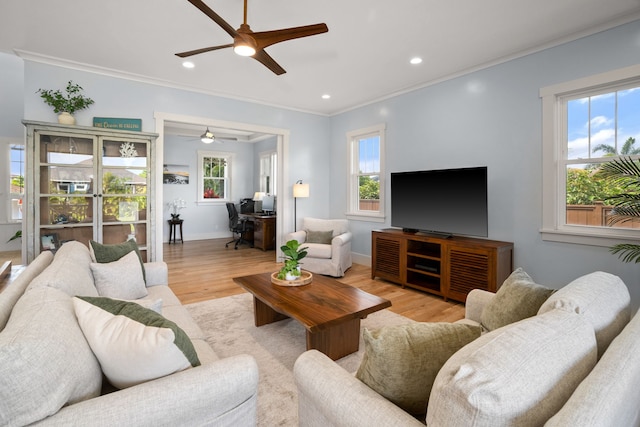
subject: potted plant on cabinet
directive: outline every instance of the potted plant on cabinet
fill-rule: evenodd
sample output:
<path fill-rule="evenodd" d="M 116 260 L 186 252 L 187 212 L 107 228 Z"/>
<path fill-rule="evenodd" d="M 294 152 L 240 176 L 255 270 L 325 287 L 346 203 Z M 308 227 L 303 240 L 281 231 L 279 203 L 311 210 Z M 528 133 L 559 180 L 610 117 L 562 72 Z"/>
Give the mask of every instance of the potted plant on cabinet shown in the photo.
<path fill-rule="evenodd" d="M 74 112 L 87 108 L 95 102 L 92 99 L 84 96 L 82 93 L 83 88 L 69 80 L 65 90 L 67 94 L 63 94 L 60 90 L 50 90 L 40 89 L 37 91 L 46 104 L 54 108 L 54 113 L 59 114 L 58 118 L 58 122 L 62 124 L 75 124 L 75 119 L 73 116 Z"/>
<path fill-rule="evenodd" d="M 301 247 L 297 240 L 290 240 L 280 248 L 284 255 L 284 264 L 278 274 L 278 279 L 292 281 L 300 277 L 300 260 L 307 256 L 307 247 Z"/>

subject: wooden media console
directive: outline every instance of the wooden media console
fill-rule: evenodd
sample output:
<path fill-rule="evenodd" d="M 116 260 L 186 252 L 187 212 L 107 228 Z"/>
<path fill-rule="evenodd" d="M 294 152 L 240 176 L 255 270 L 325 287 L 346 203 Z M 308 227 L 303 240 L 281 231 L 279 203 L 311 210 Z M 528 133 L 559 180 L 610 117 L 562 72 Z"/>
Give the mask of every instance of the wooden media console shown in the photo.
<path fill-rule="evenodd" d="M 468 293 L 473 289 L 483 289 L 494 293 L 513 270 L 513 243 L 465 237 L 435 237 L 427 234 L 403 232 L 399 229 L 385 229 L 372 231 L 372 279 L 378 277 L 405 286 L 442 296 L 446 300 L 451 299 L 465 303 Z"/>

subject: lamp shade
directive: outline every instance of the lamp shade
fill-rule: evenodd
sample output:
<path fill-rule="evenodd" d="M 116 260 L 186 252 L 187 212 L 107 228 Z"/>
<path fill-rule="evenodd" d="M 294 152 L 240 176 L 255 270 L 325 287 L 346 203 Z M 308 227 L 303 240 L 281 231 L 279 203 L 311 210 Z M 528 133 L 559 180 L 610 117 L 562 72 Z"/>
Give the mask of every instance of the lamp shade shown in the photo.
<path fill-rule="evenodd" d="M 309 184 L 297 183 L 293 185 L 293 197 L 296 198 L 305 198 L 309 197 Z"/>
<path fill-rule="evenodd" d="M 266 194 L 265 192 L 255 192 L 253 198 L 254 201 L 259 201 L 263 200 L 263 199 Z"/>

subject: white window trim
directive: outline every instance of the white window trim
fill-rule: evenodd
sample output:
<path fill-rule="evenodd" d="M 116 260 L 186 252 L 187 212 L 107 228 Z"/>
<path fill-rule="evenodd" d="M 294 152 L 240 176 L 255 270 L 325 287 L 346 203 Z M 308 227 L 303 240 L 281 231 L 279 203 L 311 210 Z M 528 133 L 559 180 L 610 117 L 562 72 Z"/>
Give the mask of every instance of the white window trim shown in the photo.
<path fill-rule="evenodd" d="M 542 142 L 543 146 L 542 161 L 542 227 L 540 231 L 543 240 L 608 247 L 626 241 L 637 241 L 640 237 L 640 230 L 572 225 L 567 225 L 563 219 L 566 215 L 565 204 L 560 201 L 565 199 L 565 172 L 561 161 L 564 157 L 566 126 L 565 110 L 562 108 L 563 100 L 572 95 L 583 92 L 603 90 L 610 86 L 616 86 L 635 81 L 640 82 L 640 64 L 542 88 L 539 93 L 542 100 Z"/>
<path fill-rule="evenodd" d="M 18 224 L 22 223 L 23 219 L 18 219 L 16 220 L 12 219 L 12 206 L 11 202 L 14 197 L 22 198 L 25 201 L 25 196 L 24 191 L 22 194 L 12 193 L 11 190 L 11 145 L 20 145 L 25 146 L 25 142 L 21 139 L 6 138 L 0 138 L 0 142 L 6 159 L 5 169 L 7 172 L 0 180 L 5 188 L 5 193 L 6 197 L 4 197 L 5 207 L 5 217 L 2 223 L 11 224 Z M 23 171 L 26 177 L 26 150 L 23 159 L 24 160 Z"/>
<path fill-rule="evenodd" d="M 270 184 L 271 190 L 270 194 L 277 196 L 277 150 L 270 150 L 259 153 L 259 162 L 260 168 L 259 185 L 260 191 L 267 192 L 263 182 L 263 172 L 262 167 L 264 158 L 268 158 L 270 165 L 270 169 L 267 175 L 272 179 Z"/>
<path fill-rule="evenodd" d="M 349 159 L 348 170 L 348 180 L 349 184 L 348 189 L 348 210 L 346 214 L 347 219 L 351 220 L 375 222 L 383 223 L 385 220 L 385 194 L 386 190 L 385 167 L 385 138 L 386 124 L 379 124 L 373 126 L 348 132 L 346 136 L 347 140 L 347 158 Z M 358 181 L 353 171 L 357 166 L 358 158 L 354 154 L 355 147 L 354 143 L 364 137 L 373 136 L 376 135 L 380 137 L 380 168 L 379 172 L 380 192 L 379 202 L 380 210 L 377 212 L 366 212 L 358 210 L 358 202 L 357 198 L 358 190 Z"/>
<path fill-rule="evenodd" d="M 225 204 L 226 202 L 233 201 L 232 190 L 232 175 L 233 153 L 225 152 L 220 152 L 201 150 L 197 150 L 198 158 L 197 170 L 198 174 L 198 193 L 196 201 L 196 204 L 201 205 L 212 205 Z M 227 164 L 226 169 L 226 198 L 210 199 L 204 199 L 202 192 L 204 185 L 204 181 L 202 163 L 204 157 L 213 157 L 226 159 Z"/>

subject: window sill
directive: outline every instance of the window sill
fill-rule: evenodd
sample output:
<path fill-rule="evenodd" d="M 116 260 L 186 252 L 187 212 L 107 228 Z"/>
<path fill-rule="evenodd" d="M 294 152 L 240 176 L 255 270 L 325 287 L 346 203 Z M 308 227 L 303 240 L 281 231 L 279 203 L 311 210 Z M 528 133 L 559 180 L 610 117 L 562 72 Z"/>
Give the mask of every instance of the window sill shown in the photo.
<path fill-rule="evenodd" d="M 368 214 L 362 213 L 346 213 L 346 217 L 348 220 L 359 221 L 363 221 L 381 223 L 385 222 L 385 216 L 377 213 Z"/>
<path fill-rule="evenodd" d="M 593 246 L 610 247 L 617 244 L 628 242 L 638 243 L 638 233 L 634 236 L 629 234 L 613 234 L 609 232 L 606 234 L 601 234 L 596 231 L 592 232 L 567 230 L 547 229 L 540 229 L 543 241 L 588 245 Z"/>
<path fill-rule="evenodd" d="M 197 206 L 198 205 L 221 205 L 225 204 L 230 201 L 229 200 L 223 199 L 206 199 L 204 200 L 200 200 L 196 201 Z"/>

